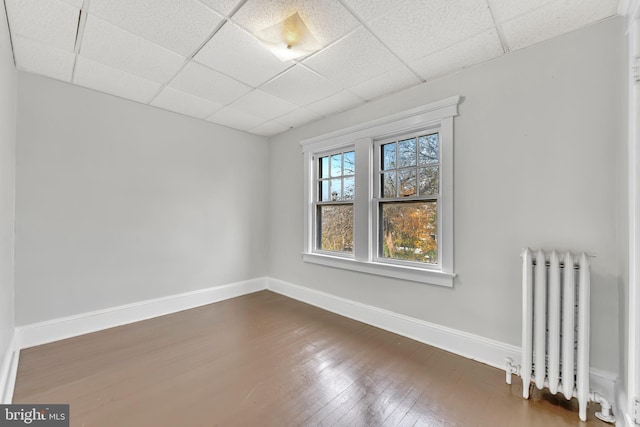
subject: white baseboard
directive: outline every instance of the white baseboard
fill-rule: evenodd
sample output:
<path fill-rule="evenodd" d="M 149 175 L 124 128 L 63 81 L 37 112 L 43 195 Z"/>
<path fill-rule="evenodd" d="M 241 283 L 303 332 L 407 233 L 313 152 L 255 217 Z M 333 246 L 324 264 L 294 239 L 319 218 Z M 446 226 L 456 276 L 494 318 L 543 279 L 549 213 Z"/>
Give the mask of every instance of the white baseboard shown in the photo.
<path fill-rule="evenodd" d="M 185 293 L 163 297 L 85 313 L 24 326 L 16 327 L 17 345 L 19 349 L 31 347 L 131 323 L 181 311 L 255 292 L 266 289 L 266 278 L 258 278 L 241 282 L 208 288 Z"/>
<path fill-rule="evenodd" d="M 406 316 L 386 310 L 272 278 L 268 278 L 267 288 L 272 291 L 335 313 L 415 340 L 503 370 L 507 367 L 505 361 L 508 356 L 517 364 L 521 364 L 521 347 L 435 324 Z M 616 374 L 592 368 L 590 372 L 590 379 L 592 388 L 613 403 L 615 399 L 615 391 Z"/>
<path fill-rule="evenodd" d="M 510 357 L 515 360 L 520 360 L 520 348 L 515 346 L 410 317 L 376 307 L 357 302 L 322 292 L 275 279 L 269 278 L 267 286 L 269 290 L 341 315 L 415 340 L 486 364 L 504 370 L 506 357 Z"/>
<path fill-rule="evenodd" d="M 616 386 L 618 378 L 616 374 L 596 368 L 591 367 L 589 381 L 591 391 L 596 392 L 607 399 L 612 406 L 617 417 L 617 404 L 616 400 L 617 396 L 617 388 Z"/>
<path fill-rule="evenodd" d="M 0 404 L 10 404 L 12 401 L 18 365 L 19 351 L 17 347 L 17 336 L 14 332 L 9 346 L 6 351 L 2 360 L 2 364 L 0 367 Z"/>

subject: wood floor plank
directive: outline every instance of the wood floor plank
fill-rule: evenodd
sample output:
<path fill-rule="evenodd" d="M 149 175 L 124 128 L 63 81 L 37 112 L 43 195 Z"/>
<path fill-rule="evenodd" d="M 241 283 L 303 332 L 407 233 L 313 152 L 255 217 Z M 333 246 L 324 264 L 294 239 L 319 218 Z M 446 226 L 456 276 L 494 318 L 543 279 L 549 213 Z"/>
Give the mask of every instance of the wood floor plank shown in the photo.
<path fill-rule="evenodd" d="M 588 423 L 579 423 L 576 403 L 535 389 L 530 400 L 521 399 L 522 385 L 517 381 L 511 386 L 504 383 L 504 372 L 421 343 L 322 310 L 268 291 L 263 291 L 219 303 L 28 349 L 21 352 L 14 396 L 14 403 L 70 403 L 72 426 L 332 426 L 608 426 L 594 417 L 594 405 L 589 406 Z"/>

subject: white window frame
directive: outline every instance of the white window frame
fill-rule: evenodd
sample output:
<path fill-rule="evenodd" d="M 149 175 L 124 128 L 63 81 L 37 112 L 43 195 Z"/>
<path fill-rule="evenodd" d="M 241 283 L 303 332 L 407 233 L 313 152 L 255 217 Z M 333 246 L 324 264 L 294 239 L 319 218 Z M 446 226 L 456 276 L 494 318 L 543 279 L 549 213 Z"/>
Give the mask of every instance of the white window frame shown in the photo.
<path fill-rule="evenodd" d="M 304 237 L 303 260 L 307 262 L 417 282 L 452 287 L 455 276 L 454 268 L 453 197 L 453 118 L 458 115 L 458 106 L 462 97 L 454 96 L 389 116 L 320 136 L 300 141 L 304 157 L 304 216 Z M 376 141 L 423 130 L 439 132 L 440 162 L 440 190 L 438 228 L 439 234 L 438 248 L 439 256 L 437 265 L 430 264 L 389 262 L 378 257 L 376 222 L 377 218 L 378 195 L 374 193 L 374 178 L 378 173 L 377 165 L 374 164 Z M 315 201 L 317 196 L 316 163 L 318 157 L 329 152 L 342 150 L 350 146 L 355 146 L 355 166 L 356 170 L 354 208 L 354 253 L 348 255 L 318 251 L 315 247 Z"/>

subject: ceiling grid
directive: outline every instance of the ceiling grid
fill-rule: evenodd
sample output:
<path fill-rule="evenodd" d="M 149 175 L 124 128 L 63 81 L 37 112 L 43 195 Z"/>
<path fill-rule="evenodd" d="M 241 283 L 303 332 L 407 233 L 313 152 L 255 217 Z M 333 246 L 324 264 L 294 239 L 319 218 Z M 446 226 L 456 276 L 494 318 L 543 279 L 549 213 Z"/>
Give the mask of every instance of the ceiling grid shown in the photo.
<path fill-rule="evenodd" d="M 263 0 L 4 0 L 16 68 L 259 135 L 271 136 L 393 93 L 490 60 L 617 14 L 618 0 L 347 0 L 283 0 L 278 2 Z M 317 51 L 283 62 L 270 52 L 260 39 L 261 30 L 278 24 L 297 12 L 319 46 Z"/>

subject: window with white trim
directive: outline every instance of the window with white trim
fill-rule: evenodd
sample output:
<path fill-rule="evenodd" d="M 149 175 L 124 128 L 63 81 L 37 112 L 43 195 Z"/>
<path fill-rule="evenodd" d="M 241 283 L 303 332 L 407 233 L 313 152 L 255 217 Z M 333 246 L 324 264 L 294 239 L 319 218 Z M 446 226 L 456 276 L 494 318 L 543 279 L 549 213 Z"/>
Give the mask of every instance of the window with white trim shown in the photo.
<path fill-rule="evenodd" d="M 425 283 L 452 286 L 455 275 L 453 267 L 453 123 L 460 97 L 452 97 L 384 118 L 322 136 L 302 141 L 305 165 L 305 237 L 303 259 L 308 262 Z"/>
<path fill-rule="evenodd" d="M 411 265 L 418 263 L 435 266 L 439 264 L 439 252 L 438 248 L 439 234 L 438 220 L 440 192 L 439 153 L 439 133 L 435 130 L 419 132 L 381 141 L 376 141 L 374 145 L 375 173 L 374 181 L 375 221 L 377 225 L 377 255 L 378 261 L 396 262 Z"/>
<path fill-rule="evenodd" d="M 316 175 L 317 193 L 315 205 L 315 220 L 317 232 L 316 249 L 320 251 L 343 253 L 353 253 L 353 234 L 354 212 L 353 203 L 355 192 L 355 152 L 352 148 L 318 156 Z"/>

